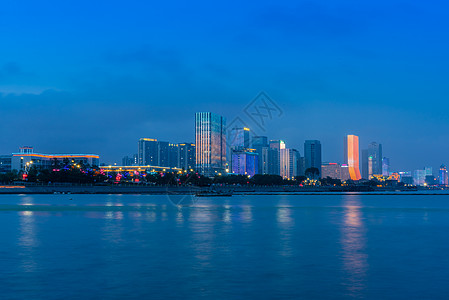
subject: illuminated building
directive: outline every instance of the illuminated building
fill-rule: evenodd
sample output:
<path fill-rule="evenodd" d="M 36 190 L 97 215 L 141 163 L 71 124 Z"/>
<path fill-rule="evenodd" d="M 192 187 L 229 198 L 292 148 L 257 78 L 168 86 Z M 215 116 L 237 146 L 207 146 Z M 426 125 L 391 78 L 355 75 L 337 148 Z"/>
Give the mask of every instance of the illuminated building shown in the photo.
<path fill-rule="evenodd" d="M 157 139 L 145 138 L 140 138 L 138 142 L 138 164 L 141 165 L 152 165 L 159 166 L 159 148 Z"/>
<path fill-rule="evenodd" d="M 138 142 L 138 164 L 142 166 L 143 165 L 148 165 L 166 167 L 173 167 L 177 166 L 178 162 L 177 155 L 177 145 L 168 143 L 170 142 L 158 141 L 157 139 L 147 138 L 140 138 Z"/>
<path fill-rule="evenodd" d="M 408 185 L 412 185 L 413 183 L 413 177 L 411 172 L 409 171 L 401 171 L 403 172 L 399 172 L 399 181 L 403 183 Z"/>
<path fill-rule="evenodd" d="M 389 176 L 390 163 L 389 158 L 384 157 L 382 160 L 382 173 L 380 173 L 384 176 Z"/>
<path fill-rule="evenodd" d="M 251 177 L 258 173 L 258 153 L 254 152 L 254 150 L 248 149 L 246 151 L 242 150 L 241 152 L 237 150 L 232 152 L 232 162 L 231 167 L 234 174 L 244 175 L 248 175 Z"/>
<path fill-rule="evenodd" d="M 368 145 L 368 154 L 372 159 L 372 174 L 382 174 L 382 145 L 375 142 L 373 142 Z"/>
<path fill-rule="evenodd" d="M 123 157 L 122 161 L 122 165 L 125 166 L 134 166 L 138 165 L 138 156 L 139 155 L 135 154 L 131 157 L 127 156 Z"/>
<path fill-rule="evenodd" d="M 168 153 L 167 158 L 168 156 L 168 162 L 167 166 L 171 168 L 175 167 L 179 167 L 179 145 L 177 144 L 173 144 L 169 143 L 168 146 Z"/>
<path fill-rule="evenodd" d="M 298 163 L 299 161 L 299 152 L 295 149 L 284 148 L 280 150 L 280 157 L 281 165 L 280 176 L 281 176 L 286 179 L 294 179 L 299 173 Z"/>
<path fill-rule="evenodd" d="M 426 170 L 415 170 L 413 173 L 413 184 L 417 186 L 421 186 L 425 184 L 426 174 Z"/>
<path fill-rule="evenodd" d="M 271 150 L 272 150 L 269 160 L 270 158 L 270 173 L 268 174 L 277 175 L 281 175 L 282 177 L 281 170 L 281 169 L 285 169 L 284 168 L 287 163 L 285 154 L 281 158 L 281 150 L 285 149 L 285 142 L 281 140 L 271 140 L 269 144 Z"/>
<path fill-rule="evenodd" d="M 219 173 L 223 173 L 225 171 L 226 163 L 226 134 L 225 130 L 226 122 L 225 118 L 219 115 L 209 112 L 199 112 L 195 114 L 195 131 L 196 157 L 196 169 L 205 176 L 213 176 Z"/>
<path fill-rule="evenodd" d="M 12 155 L 11 168 L 14 170 L 23 171 L 34 166 L 39 169 L 49 169 L 58 162 L 63 163 L 64 161 L 93 166 L 99 166 L 99 155 L 93 154 L 48 154 L 34 153 L 34 149 L 31 147 L 22 147 L 19 149 L 19 153 L 13 153 Z"/>
<path fill-rule="evenodd" d="M 268 144 L 268 140 L 266 136 L 254 136 L 252 142 L 252 147 L 258 155 L 258 173 L 261 174 L 269 174 L 269 169 L 270 159 L 269 161 L 270 153 L 270 149 Z"/>
<path fill-rule="evenodd" d="M 349 169 L 347 165 L 341 165 L 337 163 L 323 163 L 321 168 L 322 172 L 321 178 L 325 178 L 329 177 L 335 179 L 339 179 L 343 181 L 344 181 L 350 178 L 349 173 Z"/>
<path fill-rule="evenodd" d="M 183 144 L 179 144 L 179 162 L 178 164 L 179 168 L 186 170 L 194 169 L 195 167 L 195 144 L 187 143 L 181 143 Z"/>
<path fill-rule="evenodd" d="M 368 149 L 362 150 L 362 177 L 366 179 L 370 179 L 374 174 L 378 174 L 378 175 L 382 174 L 382 145 L 375 142 L 371 142 L 368 146 Z M 371 159 L 371 167 L 370 169 L 369 162 L 370 157 Z"/>
<path fill-rule="evenodd" d="M 12 157 L 11 155 L 0 155 L 0 174 L 2 174 L 6 173 L 11 172 L 12 168 L 11 169 Z"/>
<path fill-rule="evenodd" d="M 352 135 L 346 135 L 344 141 L 344 162 L 348 165 L 350 178 L 353 180 L 358 180 L 362 179 L 359 166 L 359 141 L 358 136 Z"/>
<path fill-rule="evenodd" d="M 319 170 L 319 174 L 321 177 L 321 167 L 322 163 L 321 156 L 321 145 L 320 141 L 316 140 L 306 140 L 304 144 L 304 148 L 305 166 L 306 169 L 311 168 L 316 168 Z"/>
<path fill-rule="evenodd" d="M 341 178 L 339 178 L 343 181 L 350 179 L 350 173 L 349 169 L 350 169 L 348 165 L 347 164 L 343 164 L 342 166 L 341 164 Z"/>
<path fill-rule="evenodd" d="M 250 135 L 249 137 L 250 129 L 248 128 L 235 128 L 231 129 L 230 135 L 228 143 L 230 144 L 231 149 L 235 150 L 239 150 L 246 149 L 250 147 Z"/>
<path fill-rule="evenodd" d="M 442 165 L 440 166 L 439 175 L 439 185 L 444 186 L 448 186 L 448 172 L 446 167 L 444 166 L 446 165 Z"/>
<path fill-rule="evenodd" d="M 361 152 L 361 174 L 362 178 L 367 179 L 369 179 L 370 178 L 369 173 L 369 164 L 368 149 L 362 149 Z"/>

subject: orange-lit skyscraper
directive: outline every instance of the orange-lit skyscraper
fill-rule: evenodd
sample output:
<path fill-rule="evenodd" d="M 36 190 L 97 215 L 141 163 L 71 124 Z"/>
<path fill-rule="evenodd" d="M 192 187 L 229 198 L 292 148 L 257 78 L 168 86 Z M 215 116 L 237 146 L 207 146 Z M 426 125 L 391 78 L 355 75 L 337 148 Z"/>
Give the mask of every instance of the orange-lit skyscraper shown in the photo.
<path fill-rule="evenodd" d="M 346 135 L 344 141 L 344 162 L 348 165 L 349 169 L 350 177 L 353 180 L 358 180 L 362 179 L 359 166 L 359 143 L 358 136 L 352 135 Z"/>

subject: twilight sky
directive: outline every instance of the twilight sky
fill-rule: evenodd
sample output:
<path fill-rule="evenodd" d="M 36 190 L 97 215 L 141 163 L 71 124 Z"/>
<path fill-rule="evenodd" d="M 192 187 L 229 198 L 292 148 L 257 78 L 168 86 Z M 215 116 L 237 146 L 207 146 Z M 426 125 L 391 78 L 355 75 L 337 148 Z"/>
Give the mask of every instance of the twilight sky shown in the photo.
<path fill-rule="evenodd" d="M 100 154 L 104 163 L 120 162 L 122 156 L 136 153 L 138 137 L 151 137 L 173 142 L 194 142 L 194 112 L 211 111 L 224 115 L 230 121 L 237 117 L 245 118 L 244 109 L 260 91 L 265 91 L 283 111 L 283 115 L 267 122 L 265 130 L 253 128 L 256 133 L 274 139 L 284 139 L 288 147 L 297 148 L 303 156 L 304 139 L 319 139 L 323 145 L 323 161 L 341 162 L 343 153 L 343 137 L 346 133 L 359 135 L 362 149 L 371 141 L 381 142 L 394 170 L 412 170 L 429 165 L 436 169 L 442 163 L 449 164 L 449 100 L 449 3 L 445 1 L 348 1 L 172 1 L 30 1 L 16 0 L 3 2 L 0 11 L 0 102 L 0 155 L 15 152 L 20 145 L 33 145 L 38 152 L 50 153 L 75 152 Z"/>

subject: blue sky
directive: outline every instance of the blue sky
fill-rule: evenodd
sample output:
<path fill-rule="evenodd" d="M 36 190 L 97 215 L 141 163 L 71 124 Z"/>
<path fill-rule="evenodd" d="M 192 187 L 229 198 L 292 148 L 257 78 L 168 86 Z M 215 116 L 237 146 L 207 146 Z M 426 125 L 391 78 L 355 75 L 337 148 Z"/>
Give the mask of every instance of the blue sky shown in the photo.
<path fill-rule="evenodd" d="M 304 139 L 320 139 L 323 145 L 323 159 L 327 161 L 342 161 L 343 135 L 358 134 L 363 147 L 372 141 L 381 142 L 394 170 L 411 170 L 429 165 L 436 168 L 442 163 L 449 163 L 448 109 L 449 67 L 449 3 L 442 1 L 246 1 L 213 2 L 209 1 L 125 1 L 8 1 L 0 11 L 0 68 L 1 134 L 0 153 L 11 153 L 21 145 L 32 145 L 40 152 L 98 152 L 106 162 L 119 162 L 122 156 L 135 153 L 138 137 L 151 137 L 174 142 L 193 141 L 193 116 L 196 111 L 211 111 L 223 114 L 229 120 L 241 115 L 245 106 L 261 91 L 267 92 L 283 110 L 283 115 L 269 122 L 263 134 L 272 139 L 284 139 L 288 146 L 296 148 L 303 154 Z"/>

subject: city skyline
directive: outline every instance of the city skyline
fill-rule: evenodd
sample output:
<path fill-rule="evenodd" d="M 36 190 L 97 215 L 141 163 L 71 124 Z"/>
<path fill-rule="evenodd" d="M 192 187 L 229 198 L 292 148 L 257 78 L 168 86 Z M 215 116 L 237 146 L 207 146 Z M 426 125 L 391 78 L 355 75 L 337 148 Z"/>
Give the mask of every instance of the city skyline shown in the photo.
<path fill-rule="evenodd" d="M 179 4 L 174 10 L 168 3 L 138 3 L 132 7 L 109 6 L 105 15 L 103 5 L 79 0 L 74 8 L 65 3 L 53 5 L 31 1 L 5 3 L 2 16 L 4 46 L 0 50 L 0 86 L 2 113 L 0 153 L 11 153 L 20 145 L 34 145 L 45 152 L 100 152 L 105 161 L 112 162 L 133 151 L 136 138 L 149 136 L 162 140 L 193 141 L 194 134 L 189 125 L 193 114 L 198 111 L 217 111 L 230 121 L 237 117 L 260 91 L 266 91 L 283 111 L 282 117 L 271 121 L 263 130 L 253 128 L 255 133 L 285 140 L 294 148 L 301 149 L 304 140 L 312 139 L 321 140 L 323 155 L 329 161 L 342 160 L 341 137 L 350 133 L 360 136 L 361 146 L 376 140 L 386 146 L 385 155 L 391 158 L 392 169 L 415 169 L 430 164 L 436 169 L 447 160 L 449 149 L 446 113 L 449 109 L 446 89 L 448 61 L 444 58 L 449 49 L 449 41 L 442 12 L 447 10 L 449 4 L 441 1 L 436 5 L 390 1 L 368 3 L 345 1 L 329 4 L 295 1 L 258 3 L 256 7 L 247 3 L 230 2 L 218 10 L 213 2 L 203 6 Z M 228 15 L 233 15 L 233 23 L 223 27 Z M 171 11 L 163 17 L 158 11 Z"/>

